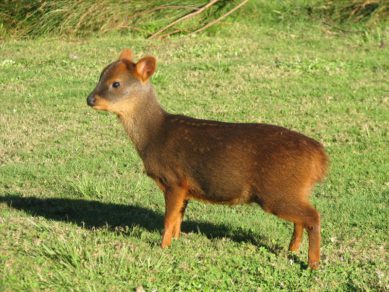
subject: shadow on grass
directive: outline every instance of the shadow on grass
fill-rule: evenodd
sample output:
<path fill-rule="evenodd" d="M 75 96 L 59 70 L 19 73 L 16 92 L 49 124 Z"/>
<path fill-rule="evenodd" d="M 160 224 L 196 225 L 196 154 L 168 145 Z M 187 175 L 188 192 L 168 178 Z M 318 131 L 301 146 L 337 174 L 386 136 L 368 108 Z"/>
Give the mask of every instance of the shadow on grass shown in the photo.
<path fill-rule="evenodd" d="M 111 203 L 103 203 L 98 201 L 77 199 L 53 198 L 22 197 L 18 195 L 7 194 L 0 197 L 0 203 L 5 203 L 11 208 L 23 211 L 34 216 L 41 216 L 48 219 L 73 223 L 88 229 L 106 227 L 112 231 L 118 230 L 118 227 L 133 226 L 139 226 L 149 231 L 157 231 L 161 232 L 163 228 L 163 215 L 150 209 L 139 206 L 124 205 Z M 272 247 L 262 242 L 267 239 L 248 231 L 240 230 L 233 230 L 225 225 L 218 225 L 206 222 L 196 222 L 184 219 L 182 227 L 182 232 L 187 232 L 200 233 L 210 239 L 217 238 L 229 238 L 236 242 L 248 242 L 260 247 L 264 247 L 270 252 L 277 254 L 282 250 L 282 247 L 272 244 Z"/>

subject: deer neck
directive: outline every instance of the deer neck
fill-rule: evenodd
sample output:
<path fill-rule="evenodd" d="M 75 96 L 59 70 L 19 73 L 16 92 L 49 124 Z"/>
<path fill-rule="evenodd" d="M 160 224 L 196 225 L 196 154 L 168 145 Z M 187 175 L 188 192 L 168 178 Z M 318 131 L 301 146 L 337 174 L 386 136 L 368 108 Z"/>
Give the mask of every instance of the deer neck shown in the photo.
<path fill-rule="evenodd" d="M 146 154 L 147 149 L 160 132 L 167 114 L 158 102 L 153 88 L 150 85 L 150 89 L 145 96 L 136 98 L 137 102 L 129 101 L 132 106 L 128 106 L 127 110 L 117 115 L 124 127 L 124 128 L 139 154 L 143 158 Z"/>

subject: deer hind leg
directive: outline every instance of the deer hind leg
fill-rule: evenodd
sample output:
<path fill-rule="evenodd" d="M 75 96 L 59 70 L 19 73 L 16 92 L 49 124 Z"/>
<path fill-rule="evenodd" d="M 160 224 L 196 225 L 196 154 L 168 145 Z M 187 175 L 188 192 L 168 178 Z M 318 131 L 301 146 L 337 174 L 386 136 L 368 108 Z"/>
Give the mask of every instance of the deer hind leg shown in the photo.
<path fill-rule="evenodd" d="M 165 192 L 165 208 L 164 229 L 162 243 L 162 248 L 165 248 L 171 245 L 172 237 L 176 237 L 177 233 L 179 234 L 180 227 L 183 213 L 182 211 L 185 204 L 185 200 L 187 189 L 180 187 L 175 187 L 171 188 L 167 188 Z"/>
<path fill-rule="evenodd" d="M 320 257 L 320 242 L 321 238 L 320 229 L 320 216 L 318 212 L 312 207 L 310 207 L 308 217 L 304 224 L 304 226 L 308 233 L 309 243 L 308 259 L 308 263 L 309 267 L 313 269 L 317 269 L 319 265 Z"/>
<path fill-rule="evenodd" d="M 281 202 L 280 204 L 276 204 L 271 208 L 271 212 L 281 218 L 295 223 L 295 228 L 289 248 L 291 250 L 297 249 L 302 239 L 303 227 L 307 230 L 309 242 L 308 259 L 308 266 L 313 269 L 317 269 L 319 265 L 320 257 L 320 214 L 307 202 L 297 202 L 289 203 Z"/>

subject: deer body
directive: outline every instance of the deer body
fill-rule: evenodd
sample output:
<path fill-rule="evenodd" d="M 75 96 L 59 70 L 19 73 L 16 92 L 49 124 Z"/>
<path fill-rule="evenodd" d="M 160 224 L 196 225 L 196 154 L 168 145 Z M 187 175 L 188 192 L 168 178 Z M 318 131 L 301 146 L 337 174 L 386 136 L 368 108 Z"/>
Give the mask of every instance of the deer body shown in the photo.
<path fill-rule="evenodd" d="M 308 231 L 309 243 L 309 267 L 317 268 L 320 256 L 320 220 L 318 212 L 310 205 L 308 198 L 313 186 L 324 177 L 327 166 L 327 157 L 320 143 L 299 133 L 281 127 L 264 124 L 230 123 L 197 119 L 168 113 L 162 109 L 156 98 L 153 88 L 148 81 L 155 69 L 155 59 L 151 57 L 142 58 L 138 63 L 132 63 L 130 51 L 124 50 L 118 62 L 113 63 L 104 70 L 99 84 L 88 98 L 88 104 L 97 109 L 106 110 L 116 113 L 143 161 L 147 174 L 154 180 L 165 194 L 165 217 L 162 247 L 170 246 L 172 237 L 178 238 L 183 215 L 189 200 L 194 199 L 215 203 L 232 204 L 257 203 L 267 212 L 294 223 L 294 232 L 288 249 L 295 251 L 299 247 L 304 229 Z M 114 80 L 120 80 L 120 84 L 125 83 L 121 93 L 112 89 Z"/>

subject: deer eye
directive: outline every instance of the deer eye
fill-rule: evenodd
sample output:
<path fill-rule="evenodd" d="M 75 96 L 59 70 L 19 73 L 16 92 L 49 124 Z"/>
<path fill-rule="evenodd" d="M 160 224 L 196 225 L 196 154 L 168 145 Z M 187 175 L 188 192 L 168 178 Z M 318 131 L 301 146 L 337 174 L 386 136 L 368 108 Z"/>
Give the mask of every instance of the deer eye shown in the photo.
<path fill-rule="evenodd" d="M 120 87 L 120 82 L 114 82 L 112 85 L 113 88 L 117 88 Z"/>

